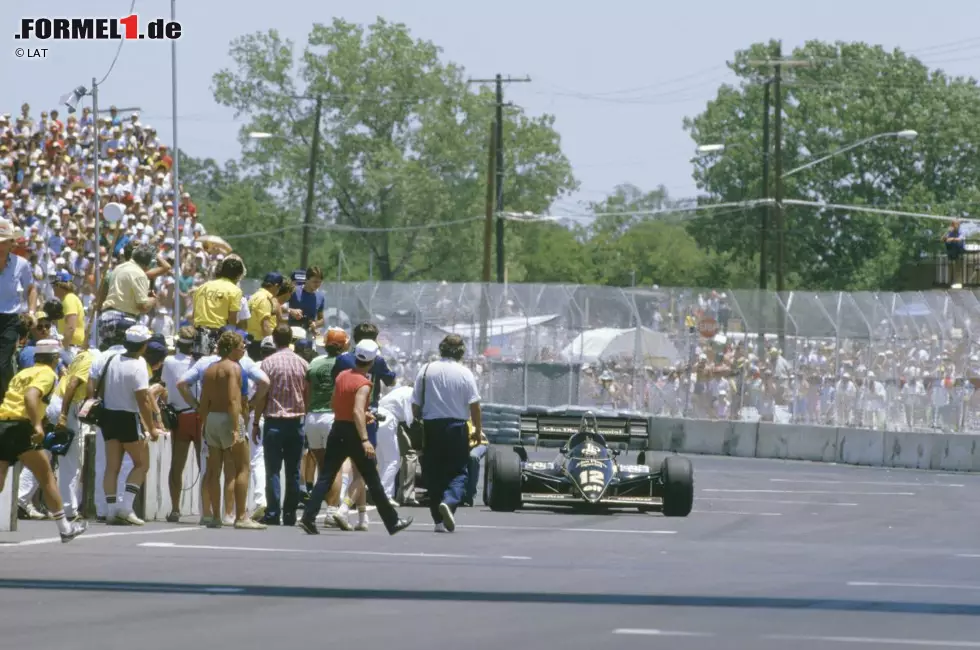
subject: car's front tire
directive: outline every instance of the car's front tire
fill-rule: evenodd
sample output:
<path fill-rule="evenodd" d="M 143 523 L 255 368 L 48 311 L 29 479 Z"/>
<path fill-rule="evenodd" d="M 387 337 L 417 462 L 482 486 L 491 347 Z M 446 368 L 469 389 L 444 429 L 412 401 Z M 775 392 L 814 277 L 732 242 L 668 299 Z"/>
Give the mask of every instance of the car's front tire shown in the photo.
<path fill-rule="evenodd" d="M 493 512 L 513 512 L 521 507 L 522 497 L 522 475 L 520 458 L 516 453 L 499 451 L 492 447 L 488 452 L 485 490 L 487 503 Z"/>
<path fill-rule="evenodd" d="M 662 513 L 666 517 L 687 517 L 691 512 L 693 508 L 694 487 L 693 466 L 689 459 L 679 456 L 671 456 L 663 460 L 661 468 L 664 485 Z"/>

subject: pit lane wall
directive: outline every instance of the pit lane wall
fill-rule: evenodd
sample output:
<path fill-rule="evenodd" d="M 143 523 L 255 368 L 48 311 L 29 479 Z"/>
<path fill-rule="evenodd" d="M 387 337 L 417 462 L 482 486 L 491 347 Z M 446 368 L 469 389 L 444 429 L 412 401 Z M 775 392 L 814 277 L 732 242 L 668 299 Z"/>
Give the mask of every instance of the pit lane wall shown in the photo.
<path fill-rule="evenodd" d="M 657 417 L 648 417 L 649 450 L 693 454 L 797 460 L 870 466 L 971 472 L 980 470 L 980 434 L 889 431 L 825 426 L 732 421 L 718 421 Z M 489 440 L 498 444 L 516 444 L 518 437 L 521 408 L 507 405 L 487 404 L 483 407 L 484 429 Z"/>

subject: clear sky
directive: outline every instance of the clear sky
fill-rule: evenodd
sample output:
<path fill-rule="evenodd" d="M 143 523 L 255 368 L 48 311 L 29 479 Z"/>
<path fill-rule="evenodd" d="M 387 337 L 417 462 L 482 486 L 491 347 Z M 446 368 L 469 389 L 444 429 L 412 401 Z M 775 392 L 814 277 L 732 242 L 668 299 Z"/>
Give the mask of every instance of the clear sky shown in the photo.
<path fill-rule="evenodd" d="M 177 46 L 179 147 L 192 155 L 224 160 L 239 155 L 238 128 L 230 110 L 215 105 L 210 89 L 212 75 L 228 63 L 228 44 L 236 35 L 275 28 L 302 48 L 313 22 L 330 22 L 336 15 L 352 22 L 371 23 L 378 16 L 407 24 L 415 36 L 433 41 L 473 77 L 492 77 L 496 72 L 533 78 L 531 84 L 512 84 L 505 96 L 533 114 L 553 113 L 582 189 L 572 200 L 564 201 L 554 212 L 581 213 L 580 201 L 600 199 L 618 183 L 629 182 L 647 190 L 663 183 L 674 197 L 694 196 L 696 189 L 691 178 L 692 142 L 681 126 L 683 117 L 699 113 L 721 83 L 733 79 L 724 66 L 736 50 L 755 42 L 781 37 L 785 53 L 809 39 L 860 41 L 902 48 L 951 73 L 980 76 L 980 2 L 973 0 L 825 0 L 817 3 L 788 0 L 733 0 L 562 2 L 555 0 L 498 0 L 484 4 L 470 0 L 363 0 L 341 3 L 312 0 L 177 0 L 177 16 L 185 31 Z M 13 49 L 25 43 L 12 39 L 22 17 L 125 16 L 131 0 L 3 0 L 0 4 L 0 22 L 10 51 L 0 54 L 0 85 L 4 90 L 0 112 L 16 113 L 24 100 L 34 107 L 53 108 L 62 93 L 107 73 L 117 42 L 48 42 L 46 59 L 16 59 Z M 117 65 L 99 92 L 101 105 L 141 106 L 145 122 L 155 125 L 164 141 L 171 142 L 171 59 L 169 42 L 126 42 Z M 136 0 L 135 12 L 145 19 L 170 16 L 170 0 Z M 970 39 L 973 43 L 934 48 Z"/>

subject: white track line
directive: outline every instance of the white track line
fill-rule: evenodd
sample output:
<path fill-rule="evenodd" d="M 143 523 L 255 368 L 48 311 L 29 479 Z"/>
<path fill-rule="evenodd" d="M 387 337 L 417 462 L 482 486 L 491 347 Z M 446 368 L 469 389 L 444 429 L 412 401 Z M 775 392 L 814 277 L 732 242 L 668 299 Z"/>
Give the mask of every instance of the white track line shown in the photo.
<path fill-rule="evenodd" d="M 726 515 L 749 516 L 782 516 L 783 513 L 767 512 L 757 512 L 735 511 L 713 510 L 700 510 L 696 509 L 691 512 L 697 514 L 713 514 Z"/>
<path fill-rule="evenodd" d="M 151 535 L 190 532 L 204 530 L 204 527 L 183 527 L 179 528 L 172 528 L 149 530 L 127 531 L 123 532 L 91 533 L 87 532 L 75 538 L 76 542 L 81 540 L 94 539 L 122 536 Z M 42 538 L 22 541 L 17 543 L 0 545 L 0 549 L 14 547 L 61 543 L 60 536 L 55 538 Z"/>
<path fill-rule="evenodd" d="M 511 530 L 545 531 L 552 532 L 573 532 L 596 533 L 637 534 L 646 535 L 673 535 L 678 531 L 654 530 L 607 529 L 579 528 L 561 528 L 499 525 L 457 525 L 456 528 L 488 529 Z"/>
<path fill-rule="evenodd" d="M 861 582 L 856 581 L 846 583 L 849 587 L 880 587 L 903 588 L 914 589 L 955 590 L 980 591 L 980 585 L 948 584 L 919 583 L 905 582 Z"/>
<path fill-rule="evenodd" d="M 883 486 L 906 487 L 939 487 L 964 488 L 966 484 L 952 484 L 930 483 L 880 481 L 855 481 L 833 480 L 810 480 L 792 479 L 770 478 L 770 482 L 777 483 L 800 484 L 850 485 L 866 485 Z"/>
<path fill-rule="evenodd" d="M 487 556 L 456 554 L 395 552 L 315 549 L 297 549 L 206 545 L 187 545 L 168 543 L 147 542 L 138 545 L 142 547 L 187 550 L 232 551 L 255 553 L 287 553 L 317 555 L 334 555 L 357 556 L 456 559 L 488 559 Z M 499 556 L 493 559 L 512 559 L 529 560 L 532 558 L 525 556 Z"/>
<path fill-rule="evenodd" d="M 749 503 L 758 503 L 771 505 L 775 504 L 784 505 L 830 506 L 855 507 L 859 505 L 858 503 L 840 502 L 799 501 L 791 500 L 778 500 L 762 499 L 740 498 L 714 497 L 699 497 L 697 501 Z"/>
<path fill-rule="evenodd" d="M 642 629 L 620 628 L 612 631 L 613 634 L 618 635 L 652 636 L 671 637 L 713 637 L 714 633 L 698 632 L 674 631 L 654 629 Z"/>
<path fill-rule="evenodd" d="M 831 491 L 807 490 L 784 490 L 762 489 L 704 489 L 700 492 L 707 493 L 729 493 L 736 494 L 740 493 L 747 494 L 796 494 L 819 495 L 869 496 L 916 496 L 915 492 L 853 492 Z"/>
<path fill-rule="evenodd" d="M 888 646 L 905 646 L 959 648 L 980 648 L 980 642 L 972 641 L 960 641 L 890 638 L 854 637 L 815 636 L 793 635 L 774 635 L 763 636 L 762 638 L 770 640 L 795 641 L 811 641 L 844 644 L 858 644 Z"/>

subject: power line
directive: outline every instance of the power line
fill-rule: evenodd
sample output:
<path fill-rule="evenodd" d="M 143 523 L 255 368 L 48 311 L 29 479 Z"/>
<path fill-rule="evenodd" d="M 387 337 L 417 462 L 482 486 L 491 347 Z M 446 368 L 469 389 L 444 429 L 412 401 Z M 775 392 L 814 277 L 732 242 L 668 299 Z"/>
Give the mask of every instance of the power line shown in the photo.
<path fill-rule="evenodd" d="M 109 69 L 101 80 L 95 85 L 102 85 L 111 74 L 118 59 L 121 52 L 121 50 L 126 39 L 120 39 L 118 47 Z M 135 7 L 136 0 L 132 0 L 129 11 L 126 15 L 132 15 Z"/>

